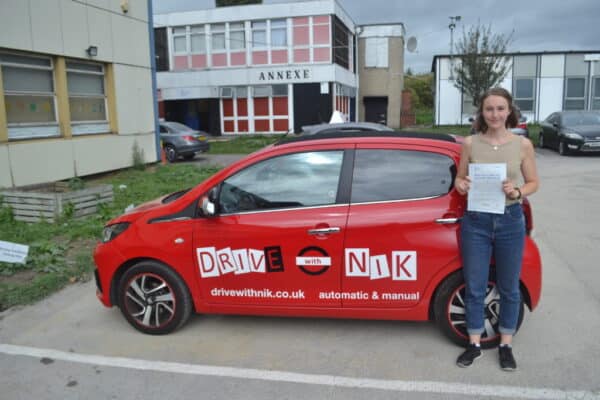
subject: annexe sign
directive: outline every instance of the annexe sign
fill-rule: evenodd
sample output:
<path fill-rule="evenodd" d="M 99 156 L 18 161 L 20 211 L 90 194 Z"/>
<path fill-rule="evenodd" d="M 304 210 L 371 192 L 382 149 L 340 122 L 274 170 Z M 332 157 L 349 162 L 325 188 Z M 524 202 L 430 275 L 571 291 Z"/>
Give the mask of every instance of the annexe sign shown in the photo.
<path fill-rule="evenodd" d="M 285 69 L 269 71 L 264 71 L 258 72 L 258 81 L 265 82 L 288 81 L 299 81 L 310 80 L 312 74 L 310 68 L 292 68 L 288 69 Z"/>

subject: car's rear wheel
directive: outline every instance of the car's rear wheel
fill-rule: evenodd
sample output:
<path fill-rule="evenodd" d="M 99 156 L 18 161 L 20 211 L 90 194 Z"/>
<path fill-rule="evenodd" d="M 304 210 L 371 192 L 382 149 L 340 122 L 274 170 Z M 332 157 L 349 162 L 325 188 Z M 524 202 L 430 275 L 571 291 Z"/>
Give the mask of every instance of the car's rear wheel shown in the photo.
<path fill-rule="evenodd" d="M 130 324 L 138 330 L 145 333 L 158 335 L 170 333 L 183 325 L 189 318 L 192 308 L 191 296 L 182 278 L 170 268 L 160 263 L 153 261 L 142 261 L 126 271 L 119 282 L 118 291 L 118 304 L 122 313 Z"/>
<path fill-rule="evenodd" d="M 539 147 L 541 148 L 545 148 L 544 136 L 540 131 L 539 135 L 538 142 Z"/>
<path fill-rule="evenodd" d="M 470 343 L 466 325 L 465 292 L 465 285 L 462 272 L 459 270 L 452 274 L 442 282 L 437 291 L 434 300 L 434 317 L 437 325 L 446 336 L 455 343 L 463 347 Z M 481 347 L 490 348 L 497 346 L 500 340 L 500 335 L 498 331 L 500 302 L 495 280 L 495 272 L 492 268 L 490 272 L 484 307 L 484 325 L 485 329 L 481 336 Z M 517 326 L 517 331 L 523 322 L 524 309 L 524 303 L 521 301 Z"/>
<path fill-rule="evenodd" d="M 172 163 L 176 161 L 178 156 L 176 151 L 174 147 L 172 145 L 169 145 L 165 146 L 165 152 L 167 160 Z"/>
<path fill-rule="evenodd" d="M 558 149 L 558 153 L 562 156 L 565 156 L 569 154 L 568 148 L 564 140 L 560 140 L 559 143 Z"/>

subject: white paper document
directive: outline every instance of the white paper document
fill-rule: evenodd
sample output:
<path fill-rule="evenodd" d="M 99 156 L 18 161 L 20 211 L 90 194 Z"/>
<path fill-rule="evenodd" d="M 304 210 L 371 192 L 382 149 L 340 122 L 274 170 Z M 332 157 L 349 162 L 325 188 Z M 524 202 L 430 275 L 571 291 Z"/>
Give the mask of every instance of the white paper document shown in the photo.
<path fill-rule="evenodd" d="M 505 209 L 505 194 L 502 187 L 502 183 L 506 178 L 507 168 L 505 163 L 469 163 L 469 174 L 471 181 L 470 189 L 468 193 L 468 203 L 467 210 L 472 211 L 484 212 L 498 214 L 503 214 Z"/>

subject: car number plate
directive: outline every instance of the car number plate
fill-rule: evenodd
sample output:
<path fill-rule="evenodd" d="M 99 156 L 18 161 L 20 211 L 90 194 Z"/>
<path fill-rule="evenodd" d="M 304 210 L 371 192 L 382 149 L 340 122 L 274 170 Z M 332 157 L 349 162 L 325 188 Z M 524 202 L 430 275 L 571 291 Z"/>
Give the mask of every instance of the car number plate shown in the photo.
<path fill-rule="evenodd" d="M 199 136 L 197 137 L 196 137 L 198 141 L 205 141 L 206 139 L 207 138 L 203 136 Z"/>

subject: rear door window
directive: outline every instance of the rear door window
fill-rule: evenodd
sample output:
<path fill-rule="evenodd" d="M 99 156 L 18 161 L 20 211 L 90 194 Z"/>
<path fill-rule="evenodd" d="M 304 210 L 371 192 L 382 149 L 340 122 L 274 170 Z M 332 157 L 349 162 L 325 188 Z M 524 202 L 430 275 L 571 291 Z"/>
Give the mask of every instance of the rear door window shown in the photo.
<path fill-rule="evenodd" d="M 436 153 L 421 151 L 374 149 L 360 149 L 356 151 L 352 186 L 351 203 L 387 201 L 429 198 L 447 194 L 451 190 L 456 170 L 454 162 L 450 157 Z"/>

